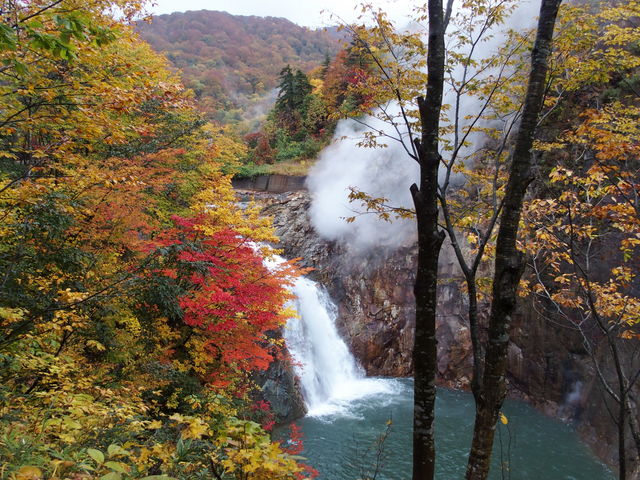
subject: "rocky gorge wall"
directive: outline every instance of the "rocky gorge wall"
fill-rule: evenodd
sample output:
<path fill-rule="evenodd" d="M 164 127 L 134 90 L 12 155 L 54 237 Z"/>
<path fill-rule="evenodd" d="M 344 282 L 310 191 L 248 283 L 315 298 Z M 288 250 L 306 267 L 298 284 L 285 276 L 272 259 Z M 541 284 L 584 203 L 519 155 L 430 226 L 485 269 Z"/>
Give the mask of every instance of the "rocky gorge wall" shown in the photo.
<path fill-rule="evenodd" d="M 308 276 L 325 285 L 339 309 L 338 328 L 356 357 L 369 375 L 392 376 L 408 376 L 412 374 L 412 353 L 414 321 L 413 282 L 417 247 L 413 242 L 393 251 L 352 252 L 348 246 L 322 240 L 314 230 L 307 215 L 310 199 L 306 191 L 276 195 L 261 194 L 258 199 L 264 206 L 264 213 L 272 217 L 284 254 L 288 258 L 300 257 L 300 265 L 314 269 Z M 565 327 L 551 323 L 536 311 L 530 301 L 522 300 L 513 322 L 508 375 L 510 396 L 528 401 L 550 416 L 576 422 L 582 436 L 598 455 L 609 464 L 615 464 L 616 455 L 615 426 L 608 416 L 604 398 L 598 385 L 587 354 L 577 333 Z M 441 386 L 468 390 L 471 376 L 471 348 L 469 332 L 466 322 L 467 301 L 461 290 L 461 280 L 453 250 L 445 241 L 440 257 L 440 272 L 442 280 L 439 286 L 437 330 L 438 348 L 438 381 Z M 481 314 L 488 314 L 486 306 Z"/>

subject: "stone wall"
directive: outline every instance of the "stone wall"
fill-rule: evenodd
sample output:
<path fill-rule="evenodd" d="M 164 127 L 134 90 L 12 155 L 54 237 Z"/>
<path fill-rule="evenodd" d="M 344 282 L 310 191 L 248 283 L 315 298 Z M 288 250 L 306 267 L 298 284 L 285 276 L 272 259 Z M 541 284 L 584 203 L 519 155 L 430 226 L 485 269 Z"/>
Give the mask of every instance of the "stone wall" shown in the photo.
<path fill-rule="evenodd" d="M 234 188 L 238 190 L 263 191 L 274 193 L 279 193 L 303 190 L 306 178 L 305 176 L 297 176 L 273 174 L 269 175 L 260 175 L 248 178 L 234 178 L 232 182 Z"/>

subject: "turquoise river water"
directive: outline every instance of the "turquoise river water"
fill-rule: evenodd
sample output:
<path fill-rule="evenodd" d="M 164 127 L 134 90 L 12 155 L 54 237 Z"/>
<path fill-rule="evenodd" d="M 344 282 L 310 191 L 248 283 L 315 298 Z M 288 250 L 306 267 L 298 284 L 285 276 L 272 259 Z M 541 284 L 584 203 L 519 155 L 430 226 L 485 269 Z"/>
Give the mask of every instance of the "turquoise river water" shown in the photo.
<path fill-rule="evenodd" d="M 387 421 L 392 420 L 390 432 L 384 443 L 381 468 L 376 480 L 396 480 L 409 479 L 411 475 L 411 447 L 412 381 L 404 379 L 392 380 L 378 380 L 387 383 L 388 390 L 345 402 L 331 413 L 306 417 L 297 423 L 303 430 L 306 462 L 320 472 L 319 480 L 353 480 L 370 477 L 375 469 L 377 452 L 376 439 L 384 432 Z M 493 466 L 490 478 L 494 480 L 606 480 L 615 478 L 609 469 L 597 460 L 579 439 L 571 427 L 543 415 L 522 402 L 507 401 L 503 410 L 508 419 L 508 425 L 500 425 L 496 437 Z M 436 478 L 440 480 L 463 479 L 473 422 L 474 405 L 471 394 L 443 389 L 438 389 L 436 430 L 438 454 Z"/>
<path fill-rule="evenodd" d="M 337 310 L 323 286 L 301 276 L 291 288 L 296 297 L 292 304 L 299 316 L 290 320 L 284 333 L 289 351 L 295 361 L 294 365 L 309 414 L 298 422 L 302 429 L 307 462 L 320 472 L 319 480 L 405 480 L 411 477 L 412 380 L 405 379 L 367 378 L 335 327 Z M 500 425 L 496 438 L 491 480 L 608 480 L 614 478 L 609 470 L 592 455 L 570 426 L 546 417 L 524 403 L 508 401 L 503 409 L 509 424 Z M 438 393 L 436 430 L 437 446 L 437 480 L 463 479 L 473 422 L 474 404 L 471 394 L 441 389 Z M 391 424 L 390 432 L 383 445 L 382 455 L 377 455 L 376 439 L 383 433 L 389 420 Z M 374 477 L 376 462 L 380 467 Z M 276 258 L 276 263 L 284 260 Z"/>

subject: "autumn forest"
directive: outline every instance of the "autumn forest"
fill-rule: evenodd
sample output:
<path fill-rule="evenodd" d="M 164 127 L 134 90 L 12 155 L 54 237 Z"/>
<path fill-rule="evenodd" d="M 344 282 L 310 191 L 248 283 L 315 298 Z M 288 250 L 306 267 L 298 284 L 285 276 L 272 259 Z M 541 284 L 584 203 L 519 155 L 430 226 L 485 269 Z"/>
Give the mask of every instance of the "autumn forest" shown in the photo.
<path fill-rule="evenodd" d="M 303 260 L 272 262 L 279 242 L 272 221 L 255 202 L 240 202 L 231 179 L 261 175 L 312 175 L 315 160 L 339 141 L 347 121 L 359 128 L 358 148 L 375 153 L 394 145 L 418 172 L 404 189 L 411 203 L 399 206 L 388 196 L 354 183 L 344 193 L 355 213 L 339 220 L 356 226 L 363 216 L 382 222 L 416 221 L 414 285 L 411 294 L 413 350 L 406 354 L 414 377 L 413 480 L 433 480 L 436 445 L 432 428 L 438 370 L 437 329 L 440 288 L 439 251 L 450 247 L 463 300 L 458 313 L 469 330 L 469 377 L 461 388 L 473 394 L 475 426 L 465 465 L 467 479 L 488 479 L 496 424 L 509 422 L 501 410 L 508 391 L 511 323 L 522 307 L 574 333 L 598 393 L 616 459 L 611 466 L 621 480 L 640 475 L 639 361 L 640 133 L 640 5 L 634 1 L 590 2 L 543 0 L 537 25 L 495 33 L 518 7 L 518 1 L 472 0 L 459 7 L 441 0 L 416 3 L 414 27 L 404 32 L 378 7 L 364 5 L 357 23 L 315 31 L 279 18 L 238 17 L 222 12 L 186 12 L 150 18 L 144 0 L 2 0 L 0 30 L 0 480 L 132 480 L 173 479 L 262 480 L 323 478 L 302 455 L 304 439 L 295 423 L 281 422 L 260 390 L 261 376 L 276 362 L 291 371 L 293 364 L 282 332 L 288 320 L 299 316 L 292 307 L 294 279 L 310 272 Z"/>

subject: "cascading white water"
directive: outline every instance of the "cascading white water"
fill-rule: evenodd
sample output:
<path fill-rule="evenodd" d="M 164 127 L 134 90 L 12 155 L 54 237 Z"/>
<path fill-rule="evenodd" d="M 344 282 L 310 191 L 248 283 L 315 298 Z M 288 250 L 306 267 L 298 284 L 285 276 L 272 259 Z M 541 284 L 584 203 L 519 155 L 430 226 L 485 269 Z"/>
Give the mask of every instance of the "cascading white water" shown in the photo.
<path fill-rule="evenodd" d="M 297 279 L 291 291 L 295 294 L 294 306 L 299 316 L 288 321 L 284 336 L 289 351 L 295 362 L 295 370 L 300 379 L 302 393 L 308 408 L 308 415 L 319 416 L 340 414 L 348 415 L 350 411 L 349 405 L 356 400 L 372 395 L 393 392 L 397 389 L 393 380 L 366 378 L 363 370 L 357 363 L 336 329 L 337 310 L 326 291 L 318 284 L 306 278 L 302 277 Z"/>
<path fill-rule="evenodd" d="M 351 405 L 357 400 L 377 394 L 398 394 L 403 388 L 393 379 L 367 378 L 338 332 L 335 323 L 337 316 L 337 308 L 324 288 L 316 282 L 304 277 L 298 277 L 291 288 L 295 298 L 291 305 L 297 313 L 297 317 L 289 319 L 285 329 L 284 336 L 287 347 L 293 359 L 295 372 L 299 378 L 303 397 L 307 407 L 309 416 L 352 415 Z M 267 268 L 274 269 L 287 260 L 277 255 L 272 255 L 264 261 Z"/>
<path fill-rule="evenodd" d="M 319 288 L 317 284 L 306 278 L 299 278 L 293 289 L 296 296 L 295 305 L 299 318 L 293 318 L 288 323 L 285 336 L 289 351 L 298 365 L 298 371 L 305 400 L 311 409 L 323 403 L 346 384 L 350 383 L 362 376 L 344 341 L 340 338 L 334 324 L 335 318 L 335 309 L 326 292 Z"/>

